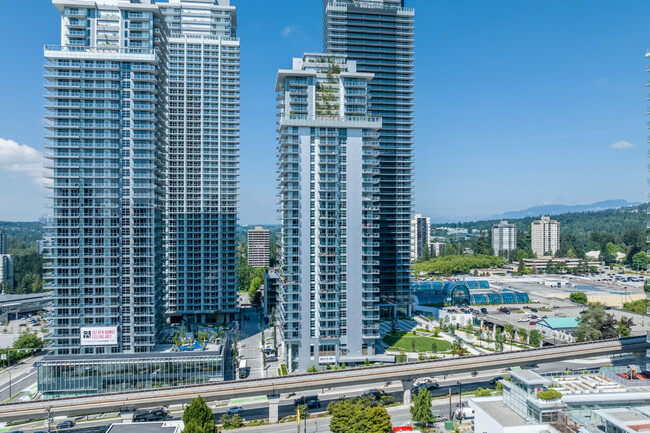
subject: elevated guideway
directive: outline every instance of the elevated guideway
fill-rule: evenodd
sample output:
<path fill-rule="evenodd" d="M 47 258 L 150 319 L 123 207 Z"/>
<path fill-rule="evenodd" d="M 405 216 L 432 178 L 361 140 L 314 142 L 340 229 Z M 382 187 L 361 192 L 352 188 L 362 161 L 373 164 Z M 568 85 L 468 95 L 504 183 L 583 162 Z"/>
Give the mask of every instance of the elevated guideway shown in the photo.
<path fill-rule="evenodd" d="M 138 391 L 41 400 L 0 405 L 0 420 L 7 421 L 44 417 L 49 406 L 53 414 L 75 415 L 118 410 L 125 407 L 135 408 L 187 403 L 200 394 L 205 400 L 228 400 L 235 397 L 269 396 L 271 422 L 277 421 L 277 407 L 280 394 L 346 386 L 371 384 L 384 381 L 402 381 L 404 391 L 404 403 L 409 404 L 412 381 L 420 377 L 471 372 L 488 369 L 503 368 L 623 353 L 636 353 L 643 357 L 650 346 L 646 336 L 641 336 L 551 347 L 440 360 L 410 362 L 401 364 L 374 366 L 261 379 L 241 380 L 209 384 Z"/>

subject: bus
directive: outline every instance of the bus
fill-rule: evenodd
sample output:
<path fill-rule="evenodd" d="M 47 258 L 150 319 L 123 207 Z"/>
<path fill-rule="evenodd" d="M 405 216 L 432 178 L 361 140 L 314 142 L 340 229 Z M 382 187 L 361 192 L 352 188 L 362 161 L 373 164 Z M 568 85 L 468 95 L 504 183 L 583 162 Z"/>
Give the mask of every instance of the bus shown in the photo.
<path fill-rule="evenodd" d="M 248 370 L 247 361 L 245 360 L 240 360 L 238 370 L 239 378 L 242 379 L 246 378 L 248 375 Z"/>

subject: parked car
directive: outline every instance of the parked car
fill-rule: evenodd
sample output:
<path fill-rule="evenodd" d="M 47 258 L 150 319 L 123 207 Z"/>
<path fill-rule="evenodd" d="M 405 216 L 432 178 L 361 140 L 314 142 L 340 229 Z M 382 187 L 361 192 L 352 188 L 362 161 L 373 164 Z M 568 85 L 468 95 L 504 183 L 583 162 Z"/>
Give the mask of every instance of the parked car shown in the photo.
<path fill-rule="evenodd" d="M 531 308 L 531 311 L 534 312 L 538 312 L 538 309 L 536 308 Z"/>
<path fill-rule="evenodd" d="M 538 323 L 534 321 L 530 321 L 529 324 L 529 325 L 533 326 L 537 324 Z"/>
<path fill-rule="evenodd" d="M 519 318 L 518 321 L 519 322 L 525 322 L 529 320 L 527 317 L 521 317 L 523 318 Z"/>
<path fill-rule="evenodd" d="M 483 306 L 480 310 L 482 314 L 488 314 L 488 310 L 484 307 Z"/>
<path fill-rule="evenodd" d="M 244 411 L 243 407 L 239 406 L 231 406 L 233 407 L 229 407 L 226 411 L 226 414 L 229 415 L 239 414 L 243 412 L 245 412 Z"/>
<path fill-rule="evenodd" d="M 267 362 L 274 362 L 278 361 L 278 360 L 277 356 L 273 355 L 269 355 L 271 356 L 267 356 L 266 359 Z"/>
<path fill-rule="evenodd" d="M 75 422 L 71 420 L 66 420 L 58 424 L 56 428 L 58 429 L 62 429 L 71 428 L 75 425 Z"/>

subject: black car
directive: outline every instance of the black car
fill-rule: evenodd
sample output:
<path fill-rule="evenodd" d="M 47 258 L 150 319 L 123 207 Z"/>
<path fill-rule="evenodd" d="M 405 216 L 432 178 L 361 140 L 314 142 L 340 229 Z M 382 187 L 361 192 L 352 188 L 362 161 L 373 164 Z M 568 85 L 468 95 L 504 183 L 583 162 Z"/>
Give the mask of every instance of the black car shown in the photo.
<path fill-rule="evenodd" d="M 302 405 L 306 405 L 309 407 L 310 402 L 314 401 L 318 401 L 318 396 L 314 395 L 310 396 L 302 396 L 294 400 L 294 405 L 297 406 Z"/>
<path fill-rule="evenodd" d="M 482 310 L 480 310 L 482 314 L 488 314 L 488 310 L 484 307 L 482 308 L 480 309 Z"/>
<path fill-rule="evenodd" d="M 489 381 L 490 384 L 495 386 L 498 381 L 503 379 L 503 377 L 501 376 L 497 376 Z"/>
<path fill-rule="evenodd" d="M 75 425 L 74 421 L 68 420 L 66 420 L 58 424 L 56 428 L 59 429 L 71 428 Z"/>
<path fill-rule="evenodd" d="M 376 400 L 380 400 L 382 396 L 383 396 L 387 395 L 383 391 L 376 389 L 372 389 L 365 392 L 360 396 L 363 397 L 371 397 L 375 399 Z"/>
<path fill-rule="evenodd" d="M 309 400 L 306 402 L 306 406 L 311 409 L 316 408 L 320 408 L 321 406 L 321 402 L 318 400 Z"/>
<path fill-rule="evenodd" d="M 536 308 L 531 308 L 531 311 L 534 312 L 538 312 L 538 309 Z"/>

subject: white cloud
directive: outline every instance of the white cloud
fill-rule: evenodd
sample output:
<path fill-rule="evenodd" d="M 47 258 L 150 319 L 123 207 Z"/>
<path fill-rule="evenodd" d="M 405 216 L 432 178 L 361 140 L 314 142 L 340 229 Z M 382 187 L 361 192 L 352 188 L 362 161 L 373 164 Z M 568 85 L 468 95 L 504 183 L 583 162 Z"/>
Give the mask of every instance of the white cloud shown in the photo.
<path fill-rule="evenodd" d="M 33 183 L 40 185 L 43 183 L 43 154 L 39 151 L 27 145 L 21 145 L 11 140 L 0 138 L 0 171 L 17 172 L 21 172 L 33 178 Z"/>
<path fill-rule="evenodd" d="M 617 142 L 612 144 L 609 146 L 611 149 L 620 150 L 628 150 L 636 147 L 635 145 L 627 141 L 623 140 Z"/>
<path fill-rule="evenodd" d="M 289 36 L 293 33 L 302 29 L 301 28 L 300 26 L 296 24 L 292 24 L 292 25 L 287 26 L 283 29 L 281 33 L 284 38 L 285 36 L 285 38 Z"/>

